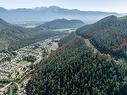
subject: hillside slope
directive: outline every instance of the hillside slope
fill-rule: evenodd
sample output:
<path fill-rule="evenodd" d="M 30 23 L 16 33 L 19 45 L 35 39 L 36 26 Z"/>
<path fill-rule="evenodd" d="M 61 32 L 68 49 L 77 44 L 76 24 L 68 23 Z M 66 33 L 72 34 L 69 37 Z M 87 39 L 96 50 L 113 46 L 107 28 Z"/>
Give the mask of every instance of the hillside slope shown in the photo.
<path fill-rule="evenodd" d="M 37 28 L 41 28 L 52 29 L 58 29 L 71 28 L 78 28 L 84 25 L 84 23 L 82 21 L 78 20 L 73 20 L 61 19 L 58 19 L 51 21 L 43 24 L 37 27 Z"/>
<path fill-rule="evenodd" d="M 110 16 L 108 17 L 107 17 L 93 24 L 82 27 L 78 29 L 76 33 L 79 35 L 84 36 L 82 37 L 90 39 L 92 44 L 96 46 L 98 50 L 99 49 L 102 52 L 109 53 L 115 56 L 124 57 L 126 60 L 126 54 L 127 56 L 126 50 L 127 52 L 127 44 L 126 46 L 127 39 L 126 41 L 127 37 L 127 33 L 126 35 L 127 29 L 127 21 L 126 17 L 121 17 L 119 18 L 115 16 Z"/>
<path fill-rule="evenodd" d="M 34 28 L 30 29 L 28 29 L 14 25 L 11 24 L 1 19 L 0 20 L 0 51 L 7 49 L 16 49 L 20 48 L 29 44 L 31 44 L 35 42 L 40 41 L 51 36 L 55 35 L 59 34 L 57 33 L 46 30 L 38 30 Z"/>
<path fill-rule="evenodd" d="M 0 48 L 1 50 L 12 46 L 13 48 L 12 44 L 15 45 L 14 43 L 16 43 L 17 41 L 17 43 L 24 39 L 26 39 L 30 37 L 31 36 L 29 31 L 27 29 L 17 26 L 15 26 L 4 21 L 5 20 L 0 19 Z"/>
<path fill-rule="evenodd" d="M 38 67 L 37 71 L 33 73 L 29 81 L 27 88 L 28 95 L 123 95 L 127 94 L 125 90 L 127 83 L 126 79 L 127 75 L 126 73 L 127 69 L 126 70 L 127 65 L 123 64 L 116 64 L 116 63 L 113 59 L 106 55 L 102 54 L 95 54 L 91 48 L 86 45 L 83 39 L 80 39 L 69 47 L 59 51 L 49 57 L 45 62 L 41 63 L 36 67 Z"/>

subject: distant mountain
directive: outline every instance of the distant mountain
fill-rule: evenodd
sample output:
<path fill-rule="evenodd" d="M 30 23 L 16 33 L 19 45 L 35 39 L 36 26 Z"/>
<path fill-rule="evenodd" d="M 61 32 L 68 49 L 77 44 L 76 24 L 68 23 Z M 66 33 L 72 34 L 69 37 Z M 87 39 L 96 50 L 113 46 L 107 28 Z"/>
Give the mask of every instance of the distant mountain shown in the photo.
<path fill-rule="evenodd" d="M 7 20 L 8 22 L 15 23 L 21 23 L 27 21 L 37 21 L 35 22 L 40 21 L 38 22 L 43 21 L 41 22 L 50 21 L 56 19 L 63 19 L 61 18 L 70 19 L 78 19 L 84 21 L 86 23 L 92 23 L 101 19 L 104 17 L 111 15 L 121 16 L 122 15 L 117 13 L 111 12 L 107 12 L 91 11 L 82 11 L 75 9 L 66 9 L 54 6 L 50 6 L 52 7 L 44 7 L 36 8 L 28 9 L 24 8 L 16 9 L 7 10 L 9 9 L 0 8 L 0 18 Z"/>
<path fill-rule="evenodd" d="M 2 11 L 6 11 L 6 9 L 1 7 L 0 8 L 1 13 Z"/>
<path fill-rule="evenodd" d="M 117 57 L 122 57 L 122 58 L 124 57 L 127 61 L 126 55 L 127 55 L 126 51 L 127 53 L 127 16 L 121 17 L 117 17 L 112 15 L 102 19 L 99 21 L 93 24 L 89 25 L 87 25 L 78 29 L 76 33 L 79 35 L 83 36 L 85 38 L 91 39 L 90 40 L 97 48 L 98 49 L 102 52 L 110 53 L 111 54 Z"/>
<path fill-rule="evenodd" d="M 78 28 L 84 25 L 84 23 L 82 21 L 78 20 L 73 20 L 61 19 L 58 19 L 51 21 L 43 24 L 37 27 L 37 28 L 41 28 L 52 29 L 57 29 L 70 28 Z"/>

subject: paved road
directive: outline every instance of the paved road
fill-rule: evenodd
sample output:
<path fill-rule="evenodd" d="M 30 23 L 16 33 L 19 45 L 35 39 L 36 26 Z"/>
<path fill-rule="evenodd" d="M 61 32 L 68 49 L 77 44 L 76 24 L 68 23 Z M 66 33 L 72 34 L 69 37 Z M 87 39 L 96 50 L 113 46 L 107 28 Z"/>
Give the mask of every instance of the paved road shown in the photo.
<path fill-rule="evenodd" d="M 0 92 L 2 92 L 6 90 L 13 82 L 10 82 L 9 84 L 0 89 Z"/>
<path fill-rule="evenodd" d="M 18 83 L 14 82 L 17 86 L 18 88 L 18 95 L 21 95 L 21 89 Z"/>

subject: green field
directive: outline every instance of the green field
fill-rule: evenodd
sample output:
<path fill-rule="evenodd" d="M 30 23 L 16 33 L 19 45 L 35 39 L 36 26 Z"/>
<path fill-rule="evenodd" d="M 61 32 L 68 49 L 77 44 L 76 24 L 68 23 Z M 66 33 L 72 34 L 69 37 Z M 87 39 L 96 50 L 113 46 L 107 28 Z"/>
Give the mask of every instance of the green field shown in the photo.
<path fill-rule="evenodd" d="M 13 95 L 13 91 L 12 87 L 9 87 L 8 91 L 8 95 Z"/>
<path fill-rule="evenodd" d="M 24 65 L 29 63 L 29 62 L 25 60 L 22 60 L 18 62 L 19 64 Z"/>
<path fill-rule="evenodd" d="M 64 28 L 62 29 L 55 29 L 52 31 L 59 32 L 71 32 L 75 30 L 74 28 Z"/>

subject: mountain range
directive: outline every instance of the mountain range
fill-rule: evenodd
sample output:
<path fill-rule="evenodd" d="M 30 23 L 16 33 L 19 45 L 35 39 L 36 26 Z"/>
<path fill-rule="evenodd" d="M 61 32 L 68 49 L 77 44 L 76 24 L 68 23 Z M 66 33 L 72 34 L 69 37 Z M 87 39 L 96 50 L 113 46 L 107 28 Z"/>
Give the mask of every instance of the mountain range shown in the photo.
<path fill-rule="evenodd" d="M 122 16 L 125 14 L 121 14 L 113 12 L 108 12 L 92 11 L 82 11 L 75 9 L 69 9 L 61 8 L 56 6 L 52 6 L 50 7 L 44 7 L 32 8 L 30 9 L 26 8 L 10 9 L 6 9 L 1 7 L 0 10 L 0 18 L 1 18 L 11 23 L 22 23 L 26 21 L 28 21 L 43 22 L 50 21 L 56 19 L 63 19 L 61 18 L 70 19 L 78 19 L 84 21 L 86 23 L 92 23 L 97 21 L 105 17 L 111 15 Z"/>
<path fill-rule="evenodd" d="M 82 26 L 85 24 L 82 21 L 78 20 L 71 20 L 63 19 L 59 19 L 52 21 L 49 22 L 41 25 L 34 28 L 29 28 L 19 27 L 21 26 L 11 24 L 7 22 L 2 19 L 0 19 L 0 51 L 3 50 L 12 48 L 10 49 L 17 49 L 30 44 L 35 42 L 40 41 L 49 37 L 52 36 L 61 34 L 60 32 L 56 32 L 51 29 L 57 29 L 57 28 L 61 29 L 68 28 L 77 28 Z"/>

